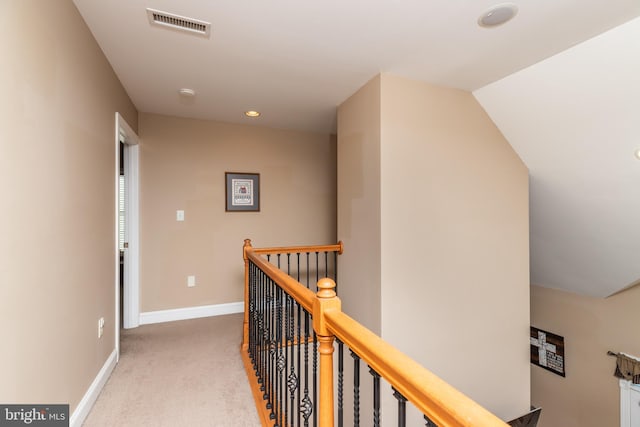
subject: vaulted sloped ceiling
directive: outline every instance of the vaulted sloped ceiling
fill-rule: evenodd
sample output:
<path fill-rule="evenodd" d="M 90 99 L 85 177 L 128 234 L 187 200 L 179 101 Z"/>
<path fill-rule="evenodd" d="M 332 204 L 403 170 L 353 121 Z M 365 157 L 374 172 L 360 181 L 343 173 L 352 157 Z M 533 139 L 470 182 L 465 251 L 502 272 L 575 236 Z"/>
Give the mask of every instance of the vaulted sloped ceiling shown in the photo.
<path fill-rule="evenodd" d="M 139 111 L 178 116 L 323 132 L 336 132 L 336 107 L 380 71 L 441 85 L 472 91 L 528 166 L 531 174 L 531 261 L 532 283 L 604 297 L 640 279 L 640 228 L 633 223 L 640 213 L 638 188 L 640 161 L 633 158 L 633 151 L 640 147 L 638 69 L 640 37 L 637 18 L 640 14 L 640 0 L 512 0 L 520 11 L 512 21 L 492 29 L 480 28 L 476 22 L 480 15 L 500 1 L 476 0 L 389 0 L 300 2 L 293 0 L 258 1 L 150 0 L 73 0 Z M 204 38 L 149 25 L 146 7 L 212 23 L 211 38 Z M 248 119 L 242 112 L 255 108 L 263 113 L 258 119 Z M 187 99 L 177 93 L 180 88 L 192 88 L 197 96 Z"/>
<path fill-rule="evenodd" d="M 535 284 L 605 297 L 640 280 L 640 160 L 634 154 L 640 147 L 640 17 L 625 24 L 474 92 L 476 97 L 530 169 L 531 233 L 531 281 Z"/>

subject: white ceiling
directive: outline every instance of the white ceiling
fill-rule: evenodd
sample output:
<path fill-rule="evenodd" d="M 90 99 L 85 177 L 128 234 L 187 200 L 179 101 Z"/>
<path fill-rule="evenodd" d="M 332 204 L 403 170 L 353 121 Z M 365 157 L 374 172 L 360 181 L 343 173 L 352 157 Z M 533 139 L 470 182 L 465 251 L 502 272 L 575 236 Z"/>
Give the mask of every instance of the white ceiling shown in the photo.
<path fill-rule="evenodd" d="M 476 22 L 481 13 L 500 1 L 472 0 L 385 0 L 304 2 L 289 0 L 254 1 L 166 0 L 73 0 L 139 111 L 187 117 L 323 132 L 335 132 L 337 106 L 377 73 L 387 72 L 440 85 L 472 90 L 531 170 L 532 283 L 603 296 L 640 279 L 640 270 L 634 258 L 640 253 L 638 232 L 631 221 L 640 214 L 638 193 L 634 189 L 640 162 L 628 156 L 630 147 L 640 146 L 640 130 L 630 120 L 629 108 L 637 107 L 638 92 L 631 91 L 637 102 L 630 101 L 629 84 L 637 90 L 637 80 L 624 73 L 609 74 L 618 60 L 627 67 L 629 54 L 639 56 L 640 35 L 635 34 L 623 44 L 633 49 L 610 56 L 604 47 L 602 61 L 591 58 L 576 68 L 571 56 L 530 66 L 640 15 L 640 0 L 515 0 L 520 12 L 513 21 L 493 29 L 481 29 Z M 210 40 L 150 26 L 144 9 L 148 7 L 213 23 Z M 193 88 L 198 94 L 191 102 L 180 98 L 178 88 Z M 242 113 L 250 108 L 263 112 L 259 119 L 247 119 Z"/>
<path fill-rule="evenodd" d="M 640 147 L 640 17 L 610 31 L 474 92 L 476 97 L 530 169 L 531 269 L 532 283 L 598 296 L 606 296 L 640 280 L 640 164 L 634 154 Z"/>

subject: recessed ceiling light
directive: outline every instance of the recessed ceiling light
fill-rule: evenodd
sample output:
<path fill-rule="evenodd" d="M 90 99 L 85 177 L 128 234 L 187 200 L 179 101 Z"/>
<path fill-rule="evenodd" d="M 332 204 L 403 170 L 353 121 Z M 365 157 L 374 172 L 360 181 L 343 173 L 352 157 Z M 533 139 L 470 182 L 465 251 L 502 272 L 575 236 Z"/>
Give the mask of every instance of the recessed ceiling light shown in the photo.
<path fill-rule="evenodd" d="M 192 89 L 186 88 L 182 88 L 179 90 L 179 94 L 183 96 L 190 97 L 196 96 L 195 95 L 195 91 Z"/>
<path fill-rule="evenodd" d="M 245 116 L 255 118 L 255 117 L 259 117 L 261 113 L 257 111 L 253 110 L 248 110 L 250 111 L 245 111 Z"/>
<path fill-rule="evenodd" d="M 634 153 L 635 157 L 640 160 L 640 148 L 638 149 L 636 149 Z"/>
<path fill-rule="evenodd" d="M 485 28 L 491 28 L 496 27 L 505 23 L 512 19 L 516 16 L 518 9 L 516 5 L 512 3 L 504 3 L 495 5 L 481 15 L 478 20 L 478 25 Z"/>

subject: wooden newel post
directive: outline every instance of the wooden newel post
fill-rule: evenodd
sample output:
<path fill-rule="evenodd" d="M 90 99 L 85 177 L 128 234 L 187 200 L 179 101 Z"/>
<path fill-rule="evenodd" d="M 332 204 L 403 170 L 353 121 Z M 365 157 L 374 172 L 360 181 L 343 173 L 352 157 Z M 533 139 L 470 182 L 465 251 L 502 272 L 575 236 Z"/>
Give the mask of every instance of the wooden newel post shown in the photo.
<path fill-rule="evenodd" d="M 333 427 L 334 420 L 333 371 L 333 347 L 334 337 L 326 325 L 325 314 L 330 311 L 341 311 L 341 300 L 336 296 L 335 289 L 336 285 L 334 281 L 328 278 L 323 278 L 318 282 L 317 286 L 319 290 L 313 304 L 313 326 L 319 343 L 320 367 L 318 414 L 320 427 Z"/>
<path fill-rule="evenodd" d="M 252 247 L 250 239 L 245 239 L 243 247 L 244 271 L 244 309 L 243 332 L 242 344 L 241 347 L 243 351 L 247 351 L 249 343 L 248 331 L 249 311 L 249 262 L 247 252 Z"/>

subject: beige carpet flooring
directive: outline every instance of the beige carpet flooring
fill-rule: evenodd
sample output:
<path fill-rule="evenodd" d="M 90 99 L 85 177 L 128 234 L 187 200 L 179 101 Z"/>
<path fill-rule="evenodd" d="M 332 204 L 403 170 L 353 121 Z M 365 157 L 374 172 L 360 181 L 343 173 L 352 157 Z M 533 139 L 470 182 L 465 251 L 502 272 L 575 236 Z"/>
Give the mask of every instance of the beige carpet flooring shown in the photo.
<path fill-rule="evenodd" d="M 229 315 L 141 326 L 135 329 L 124 330 L 121 336 L 121 349 L 120 360 L 84 424 L 85 427 L 170 426 L 260 427 L 260 423 L 239 352 L 242 332 L 242 314 Z"/>

